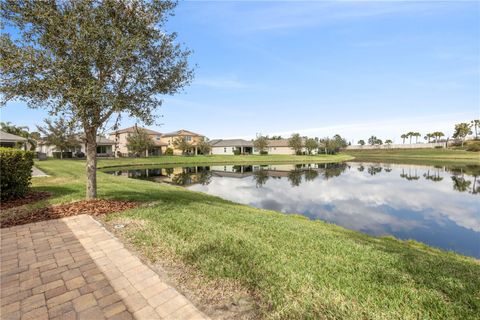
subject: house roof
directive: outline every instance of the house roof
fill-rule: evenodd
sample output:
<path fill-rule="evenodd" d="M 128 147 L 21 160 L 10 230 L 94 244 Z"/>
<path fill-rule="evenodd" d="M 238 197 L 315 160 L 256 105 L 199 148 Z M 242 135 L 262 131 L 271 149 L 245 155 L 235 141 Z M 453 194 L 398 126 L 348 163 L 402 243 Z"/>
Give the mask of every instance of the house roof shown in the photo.
<path fill-rule="evenodd" d="M 107 138 L 101 136 L 97 136 L 96 141 L 97 145 L 112 145 L 116 144 L 116 142 Z"/>
<path fill-rule="evenodd" d="M 209 140 L 208 143 L 209 144 L 212 146 L 221 141 L 223 139 L 211 139 L 213 140 Z"/>
<path fill-rule="evenodd" d="M 168 146 L 168 143 L 157 140 L 153 140 L 155 146 Z"/>
<path fill-rule="evenodd" d="M 210 142 L 211 146 L 216 147 L 235 147 L 239 146 L 248 147 L 252 147 L 253 145 L 252 141 L 249 141 L 241 139 L 224 139 L 226 140 L 220 139 L 215 139 L 217 140 L 213 140 Z M 216 141 L 215 143 L 213 142 Z"/>
<path fill-rule="evenodd" d="M 116 144 L 116 142 L 112 140 L 106 138 L 102 136 L 98 136 L 97 135 L 96 140 L 97 145 L 112 145 Z M 76 138 L 78 138 L 79 143 L 83 143 L 84 139 L 82 135 L 81 137 L 80 135 Z M 40 145 L 49 145 L 43 140 L 39 140 L 38 143 Z"/>
<path fill-rule="evenodd" d="M 165 137 L 182 136 L 198 136 L 203 137 L 203 135 L 190 131 L 182 129 L 180 129 L 180 130 L 168 133 L 163 134 L 161 135 Z"/>
<path fill-rule="evenodd" d="M 20 136 L 19 136 L 2 131 L 0 131 L 0 141 L 3 142 L 23 142 L 27 141 L 27 139 Z"/>
<path fill-rule="evenodd" d="M 268 146 L 271 147 L 288 147 L 288 139 L 282 139 L 278 140 L 268 140 Z"/>
<path fill-rule="evenodd" d="M 289 147 L 289 139 L 282 139 L 278 140 L 268 140 L 268 146 L 271 147 Z M 306 145 L 305 144 L 306 139 L 302 138 L 302 146 Z"/>
<path fill-rule="evenodd" d="M 137 126 L 131 126 L 133 127 L 123 128 L 125 129 L 120 129 L 111 133 L 112 134 L 130 133 L 134 133 L 136 129 L 140 129 L 145 130 L 148 134 L 153 135 L 162 135 L 162 133 L 149 129 Z"/>

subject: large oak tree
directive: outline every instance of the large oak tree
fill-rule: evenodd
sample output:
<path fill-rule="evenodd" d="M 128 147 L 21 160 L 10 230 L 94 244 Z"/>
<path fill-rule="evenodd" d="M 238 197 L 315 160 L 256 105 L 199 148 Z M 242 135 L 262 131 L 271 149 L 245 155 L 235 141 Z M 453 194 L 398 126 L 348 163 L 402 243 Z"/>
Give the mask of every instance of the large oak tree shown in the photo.
<path fill-rule="evenodd" d="M 176 41 L 176 34 L 165 32 L 165 23 L 175 7 L 176 2 L 161 0 L 138 1 L 124 0 L 1 0 L 2 24 L 11 25 L 19 32 L 13 35 L 2 33 L 0 39 L 0 67 L 1 77 L 0 90 L 3 106 L 8 100 L 17 99 L 26 100 L 31 108 L 45 107 L 52 115 L 61 116 L 72 122 L 77 122 L 84 131 L 87 148 L 87 198 L 96 198 L 96 136 L 99 129 L 122 114 L 137 118 L 147 124 L 153 123 L 156 109 L 162 104 L 161 95 L 175 93 L 191 81 L 193 74 L 186 61 L 191 51 L 182 48 Z"/>

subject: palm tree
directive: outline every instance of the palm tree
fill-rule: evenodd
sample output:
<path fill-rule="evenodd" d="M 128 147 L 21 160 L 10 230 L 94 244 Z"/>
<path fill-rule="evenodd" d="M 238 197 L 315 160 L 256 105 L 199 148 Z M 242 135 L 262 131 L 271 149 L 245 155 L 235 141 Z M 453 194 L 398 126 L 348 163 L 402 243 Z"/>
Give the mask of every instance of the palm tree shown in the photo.
<path fill-rule="evenodd" d="M 409 136 L 410 144 L 413 142 L 411 142 L 413 135 L 414 137 L 414 132 L 411 132 L 411 131 L 407 133 L 408 138 Z"/>
<path fill-rule="evenodd" d="M 474 119 L 476 120 L 472 120 L 471 123 L 474 128 L 475 132 L 475 137 L 477 140 L 478 136 L 477 127 L 480 127 L 480 119 Z"/>
<path fill-rule="evenodd" d="M 438 141 L 441 137 L 445 136 L 443 132 L 441 132 L 437 131 L 433 133 L 433 135 L 435 138 L 435 142 L 439 142 Z"/>
<path fill-rule="evenodd" d="M 412 135 L 413 136 L 416 138 L 416 143 L 418 143 L 418 137 L 421 137 L 421 134 L 418 132 L 413 132 Z"/>
<path fill-rule="evenodd" d="M 393 143 L 394 142 L 390 139 L 386 139 L 388 140 L 385 140 L 385 144 L 389 145 Z"/>
<path fill-rule="evenodd" d="M 402 134 L 401 137 L 403 140 L 403 144 L 405 144 L 405 139 L 409 137 L 408 136 L 407 134 Z"/>
<path fill-rule="evenodd" d="M 427 133 L 424 138 L 426 141 L 427 139 L 429 144 L 432 137 L 433 137 L 433 133 Z"/>

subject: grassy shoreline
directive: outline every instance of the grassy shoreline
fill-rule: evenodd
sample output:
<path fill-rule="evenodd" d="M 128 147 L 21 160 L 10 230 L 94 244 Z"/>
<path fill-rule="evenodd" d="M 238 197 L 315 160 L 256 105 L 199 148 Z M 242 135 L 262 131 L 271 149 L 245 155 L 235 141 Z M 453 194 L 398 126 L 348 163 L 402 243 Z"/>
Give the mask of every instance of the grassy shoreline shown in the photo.
<path fill-rule="evenodd" d="M 335 162 L 353 160 L 352 156 L 341 154 L 335 155 L 310 155 L 306 156 L 286 155 L 234 155 L 226 156 L 220 155 L 198 156 L 163 156 L 143 158 L 127 158 L 105 159 L 99 159 L 98 164 L 98 168 L 107 168 L 133 166 L 171 165 L 184 164 L 193 164 L 197 165 L 206 164 L 252 164 L 275 163 L 312 163 Z"/>
<path fill-rule="evenodd" d="M 123 233 L 130 243 L 152 261 L 160 260 L 165 256 L 170 256 L 188 266 L 203 278 L 238 282 L 256 297 L 260 314 L 267 318 L 385 319 L 450 318 L 475 319 L 480 311 L 480 264 L 478 260 L 432 248 L 413 241 L 401 241 L 389 238 L 376 238 L 327 223 L 233 203 L 216 197 L 172 186 L 115 176 L 98 172 L 99 197 L 110 199 L 144 201 L 145 206 L 106 217 L 112 224 L 117 221 L 128 224 Z M 38 167 L 53 176 L 33 179 L 34 190 L 54 192 L 54 197 L 44 202 L 45 205 L 83 199 L 85 190 L 84 162 L 52 160 L 37 163 Z"/>
<path fill-rule="evenodd" d="M 416 164 L 453 164 L 469 164 L 480 165 L 480 152 L 471 152 L 463 150 L 449 149 L 379 149 L 377 150 L 346 150 L 341 153 L 343 155 L 348 155 L 354 157 L 356 161 L 389 162 L 398 162 Z"/>

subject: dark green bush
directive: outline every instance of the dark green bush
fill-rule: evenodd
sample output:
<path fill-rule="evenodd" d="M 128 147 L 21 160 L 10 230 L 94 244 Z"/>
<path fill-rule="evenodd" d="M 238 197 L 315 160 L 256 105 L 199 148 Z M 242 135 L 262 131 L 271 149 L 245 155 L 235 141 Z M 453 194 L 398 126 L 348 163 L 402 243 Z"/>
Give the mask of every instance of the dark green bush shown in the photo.
<path fill-rule="evenodd" d="M 0 197 L 2 201 L 14 198 L 18 198 L 23 196 L 28 192 L 31 181 L 31 174 L 34 156 L 33 152 L 10 148 L 0 148 L 0 173 L 1 193 Z"/>
<path fill-rule="evenodd" d="M 260 155 L 268 155 L 268 151 L 260 151 Z"/>
<path fill-rule="evenodd" d="M 169 148 L 166 149 L 165 154 L 166 155 L 173 155 L 173 149 L 169 147 Z"/>
<path fill-rule="evenodd" d="M 479 152 L 480 150 L 480 144 L 469 144 L 466 149 L 468 151 Z"/>
<path fill-rule="evenodd" d="M 68 158 L 72 158 L 73 156 L 72 152 L 64 152 L 66 151 L 62 152 L 63 156 L 63 159 Z M 62 158 L 61 156 L 61 152 L 52 152 L 52 154 L 53 158 L 57 159 L 61 159 Z"/>
<path fill-rule="evenodd" d="M 239 149 L 234 149 L 233 151 L 234 155 L 240 155 L 241 153 Z"/>

